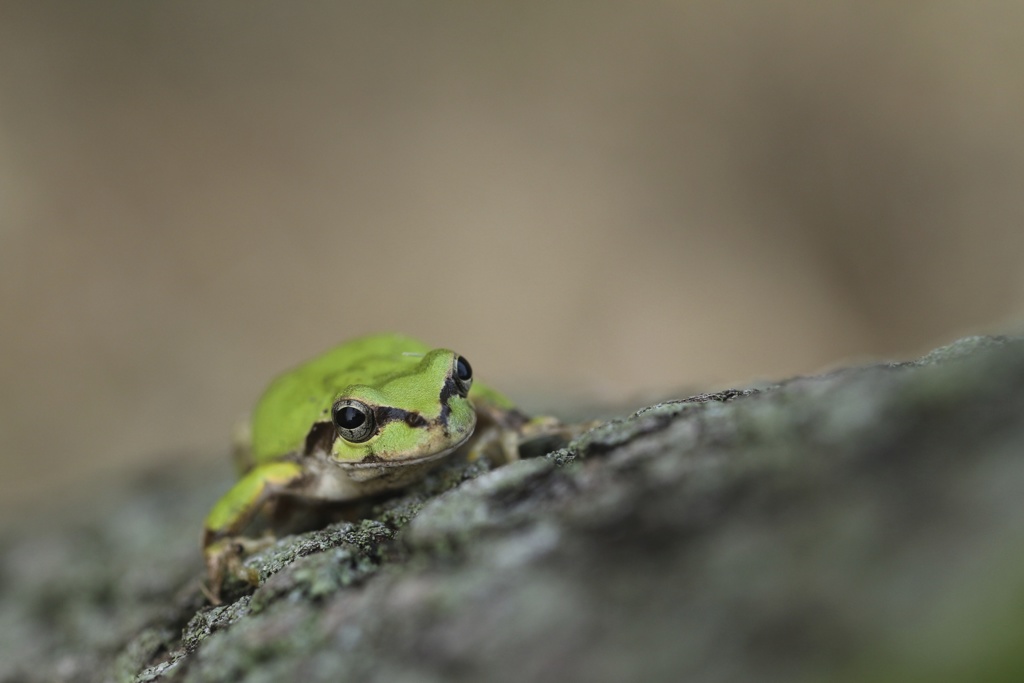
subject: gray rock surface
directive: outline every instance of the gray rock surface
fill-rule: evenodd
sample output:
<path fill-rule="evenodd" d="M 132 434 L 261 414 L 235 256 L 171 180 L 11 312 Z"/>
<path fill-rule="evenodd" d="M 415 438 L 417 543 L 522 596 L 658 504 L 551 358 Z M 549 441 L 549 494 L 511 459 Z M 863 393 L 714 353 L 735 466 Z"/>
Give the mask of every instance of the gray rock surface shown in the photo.
<path fill-rule="evenodd" d="M 660 404 L 593 429 L 565 449 L 495 469 L 453 461 L 404 494 L 376 504 L 363 519 L 283 538 L 247 561 L 262 579 L 256 590 L 229 583 L 224 606 L 210 607 L 197 589 L 202 570 L 196 540 L 205 509 L 229 483 L 222 472 L 160 472 L 111 498 L 103 512 L 83 515 L 73 528 L 27 527 L 0 539 L 0 681 L 573 681 L 1024 680 L 1024 340 L 970 337 L 916 361 L 852 368 L 778 384 Z"/>

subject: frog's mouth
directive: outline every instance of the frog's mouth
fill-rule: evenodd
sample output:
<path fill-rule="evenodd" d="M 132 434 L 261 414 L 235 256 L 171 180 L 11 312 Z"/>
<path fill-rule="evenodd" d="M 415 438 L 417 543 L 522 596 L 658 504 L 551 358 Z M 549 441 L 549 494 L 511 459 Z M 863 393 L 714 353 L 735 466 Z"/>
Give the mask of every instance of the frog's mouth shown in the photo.
<path fill-rule="evenodd" d="M 437 452 L 415 458 L 408 458 L 396 460 L 388 460 L 375 455 L 368 455 L 358 462 L 340 462 L 336 461 L 339 466 L 345 469 L 363 469 L 400 468 L 432 461 L 448 456 L 465 444 L 472 435 L 471 431 L 452 446 Z"/>

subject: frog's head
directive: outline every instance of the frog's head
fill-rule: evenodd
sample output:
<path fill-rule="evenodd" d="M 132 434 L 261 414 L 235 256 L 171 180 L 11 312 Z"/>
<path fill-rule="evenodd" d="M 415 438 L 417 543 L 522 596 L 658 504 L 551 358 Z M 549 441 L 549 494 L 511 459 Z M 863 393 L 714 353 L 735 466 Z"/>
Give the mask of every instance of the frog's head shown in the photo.
<path fill-rule="evenodd" d="M 376 469 L 406 466 L 439 458 L 449 454 L 469 438 L 475 428 L 476 414 L 467 397 L 472 381 L 472 368 L 466 360 L 450 350 L 437 349 L 424 354 L 408 367 L 375 386 L 351 385 L 333 402 L 331 413 L 335 433 L 330 452 L 333 459 L 345 469 Z"/>

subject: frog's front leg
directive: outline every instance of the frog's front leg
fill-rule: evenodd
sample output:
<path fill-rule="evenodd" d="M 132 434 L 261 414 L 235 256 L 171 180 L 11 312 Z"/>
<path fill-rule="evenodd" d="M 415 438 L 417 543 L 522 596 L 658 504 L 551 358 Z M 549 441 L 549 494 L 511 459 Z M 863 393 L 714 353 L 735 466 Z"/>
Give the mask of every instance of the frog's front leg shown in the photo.
<path fill-rule="evenodd" d="M 298 463 L 283 461 L 257 466 L 248 472 L 214 505 L 207 517 L 204 527 L 203 545 L 209 584 L 208 594 L 214 602 L 219 601 L 219 592 L 227 569 L 238 572 L 240 568 L 239 555 L 253 548 L 247 539 L 234 538 L 246 525 L 264 504 L 299 483 L 304 478 L 304 470 Z"/>
<path fill-rule="evenodd" d="M 568 425 L 551 416 L 528 417 L 503 396 L 485 387 L 473 400 L 478 417 L 478 424 L 474 437 L 474 442 L 469 452 L 469 459 L 484 457 L 499 464 L 513 462 L 523 457 L 540 455 L 564 446 L 582 431 L 583 425 Z"/>

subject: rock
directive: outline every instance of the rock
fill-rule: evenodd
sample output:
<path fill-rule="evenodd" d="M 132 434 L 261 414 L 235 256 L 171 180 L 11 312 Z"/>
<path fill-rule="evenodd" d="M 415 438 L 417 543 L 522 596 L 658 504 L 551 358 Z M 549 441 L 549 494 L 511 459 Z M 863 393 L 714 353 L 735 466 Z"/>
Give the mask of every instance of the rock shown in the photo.
<path fill-rule="evenodd" d="M 228 482 L 207 472 L 164 473 L 121 494 L 120 505 L 68 529 L 31 528 L 4 539 L 0 579 L 0 679 L 99 681 L 599 681 L 1024 680 L 1024 427 L 1024 340 L 976 337 L 939 349 L 916 362 L 881 364 L 663 403 L 597 426 L 563 450 L 491 470 L 483 463 L 451 462 L 407 492 L 372 506 L 366 518 L 286 537 L 246 561 L 262 581 L 255 590 L 229 583 L 224 606 L 210 607 L 198 589 L 202 566 L 195 540 L 206 508 Z"/>

